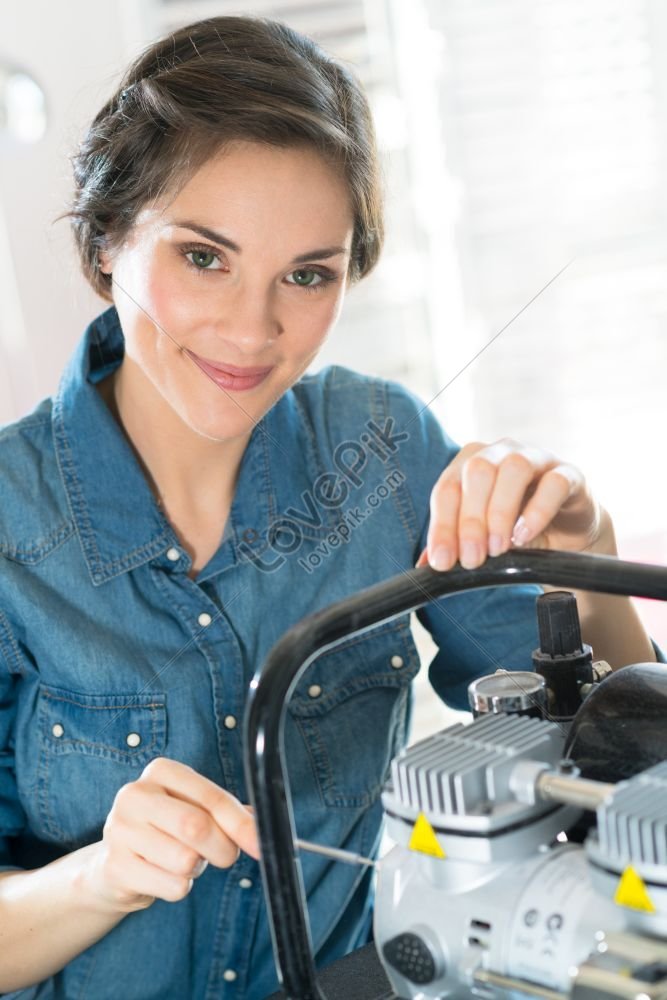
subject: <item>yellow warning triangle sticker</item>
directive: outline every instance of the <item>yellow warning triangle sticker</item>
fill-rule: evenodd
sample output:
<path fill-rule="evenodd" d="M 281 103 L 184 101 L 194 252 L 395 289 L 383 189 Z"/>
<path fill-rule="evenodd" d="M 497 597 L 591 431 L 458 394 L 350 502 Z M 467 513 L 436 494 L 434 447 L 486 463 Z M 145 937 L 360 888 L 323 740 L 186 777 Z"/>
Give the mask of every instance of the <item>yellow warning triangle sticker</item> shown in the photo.
<path fill-rule="evenodd" d="M 614 898 L 615 903 L 641 912 L 656 913 L 656 908 L 650 898 L 643 880 L 632 866 L 627 866 L 621 877 Z"/>
<path fill-rule="evenodd" d="M 420 812 L 414 825 L 408 846 L 410 850 L 422 853 L 442 859 L 447 856 L 439 843 L 433 828 L 426 817 L 423 812 Z"/>

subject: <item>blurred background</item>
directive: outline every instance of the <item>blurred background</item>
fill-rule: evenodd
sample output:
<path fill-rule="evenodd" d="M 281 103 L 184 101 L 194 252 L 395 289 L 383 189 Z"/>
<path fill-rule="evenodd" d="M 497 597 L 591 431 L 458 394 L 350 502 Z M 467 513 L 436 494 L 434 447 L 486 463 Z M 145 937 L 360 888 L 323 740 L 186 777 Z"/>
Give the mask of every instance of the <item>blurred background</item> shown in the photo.
<path fill-rule="evenodd" d="M 34 0 L 0 7 L 0 423 L 12 421 L 56 388 L 60 371 L 87 322 L 105 306 L 87 288 L 77 270 L 66 221 L 54 221 L 66 209 L 70 186 L 70 155 L 85 124 L 114 87 L 126 63 L 154 37 L 192 20 L 221 13 L 255 13 L 275 17 L 310 35 L 356 70 L 369 91 L 377 122 L 388 195 L 388 243 L 378 270 L 351 293 L 336 335 L 327 345 L 318 364 L 335 362 L 399 380 L 428 400 L 452 436 L 460 442 L 509 436 L 546 447 L 582 467 L 601 501 L 615 516 L 622 557 L 667 563 L 664 371 L 667 357 L 667 6 L 662 0 L 423 0 L 257 0 L 253 3 L 200 0 L 68 0 L 67 4 Z M 641 601 L 642 613 L 656 639 L 667 647 L 666 605 Z"/>

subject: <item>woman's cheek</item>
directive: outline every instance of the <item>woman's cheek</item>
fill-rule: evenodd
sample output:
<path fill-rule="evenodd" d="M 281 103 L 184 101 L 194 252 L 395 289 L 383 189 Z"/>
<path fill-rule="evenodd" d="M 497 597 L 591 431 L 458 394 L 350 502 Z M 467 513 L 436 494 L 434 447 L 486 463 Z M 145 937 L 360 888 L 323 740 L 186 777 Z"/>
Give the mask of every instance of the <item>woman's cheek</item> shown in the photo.
<path fill-rule="evenodd" d="M 158 323 L 169 334 L 176 336 L 179 329 L 183 324 L 187 324 L 195 309 L 195 301 L 192 296 L 187 294 L 182 281 L 177 273 L 163 272 L 151 275 L 146 287 L 146 310 L 153 320 Z"/>
<path fill-rule="evenodd" d="M 344 293 L 339 290 L 334 294 L 324 293 L 316 311 L 314 321 L 312 314 L 308 338 L 310 350 L 316 349 L 325 342 L 329 335 L 333 330 L 339 318 L 344 299 Z M 311 293 L 314 295 L 319 293 Z"/>
<path fill-rule="evenodd" d="M 345 298 L 346 286 L 342 281 L 335 286 L 336 292 L 334 300 L 332 312 L 330 320 L 329 329 L 333 328 L 337 322 L 342 310 Z"/>

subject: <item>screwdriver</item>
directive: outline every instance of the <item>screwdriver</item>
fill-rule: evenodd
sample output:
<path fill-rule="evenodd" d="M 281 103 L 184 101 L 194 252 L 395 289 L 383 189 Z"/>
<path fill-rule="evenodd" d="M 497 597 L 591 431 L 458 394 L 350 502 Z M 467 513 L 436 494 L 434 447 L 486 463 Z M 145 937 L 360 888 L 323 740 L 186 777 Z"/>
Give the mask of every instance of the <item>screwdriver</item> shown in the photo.
<path fill-rule="evenodd" d="M 319 844 L 298 838 L 295 838 L 294 843 L 299 849 L 329 857 L 333 860 L 339 861 L 350 864 L 361 865 L 372 867 L 377 867 L 377 862 L 371 859 L 359 854 L 345 850 Z"/>

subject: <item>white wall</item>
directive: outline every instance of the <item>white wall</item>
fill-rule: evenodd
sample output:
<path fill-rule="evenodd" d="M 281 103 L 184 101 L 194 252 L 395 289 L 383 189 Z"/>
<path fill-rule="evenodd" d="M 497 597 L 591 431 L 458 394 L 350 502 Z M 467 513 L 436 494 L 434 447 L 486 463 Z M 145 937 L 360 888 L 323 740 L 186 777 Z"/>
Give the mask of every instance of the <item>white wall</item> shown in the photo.
<path fill-rule="evenodd" d="M 70 155 L 80 130 L 104 100 L 145 28 L 144 22 L 151 7 L 117 0 L 103 4 L 74 0 L 32 3 L 0 5 L 0 57 L 23 66 L 46 92 L 49 120 L 46 136 L 33 146 L 4 141 L 0 146 L 0 424 L 23 413 L 56 387 L 60 371 L 88 321 L 105 306 L 88 288 L 78 270 L 67 220 L 54 221 L 66 209 L 71 187 Z"/>

